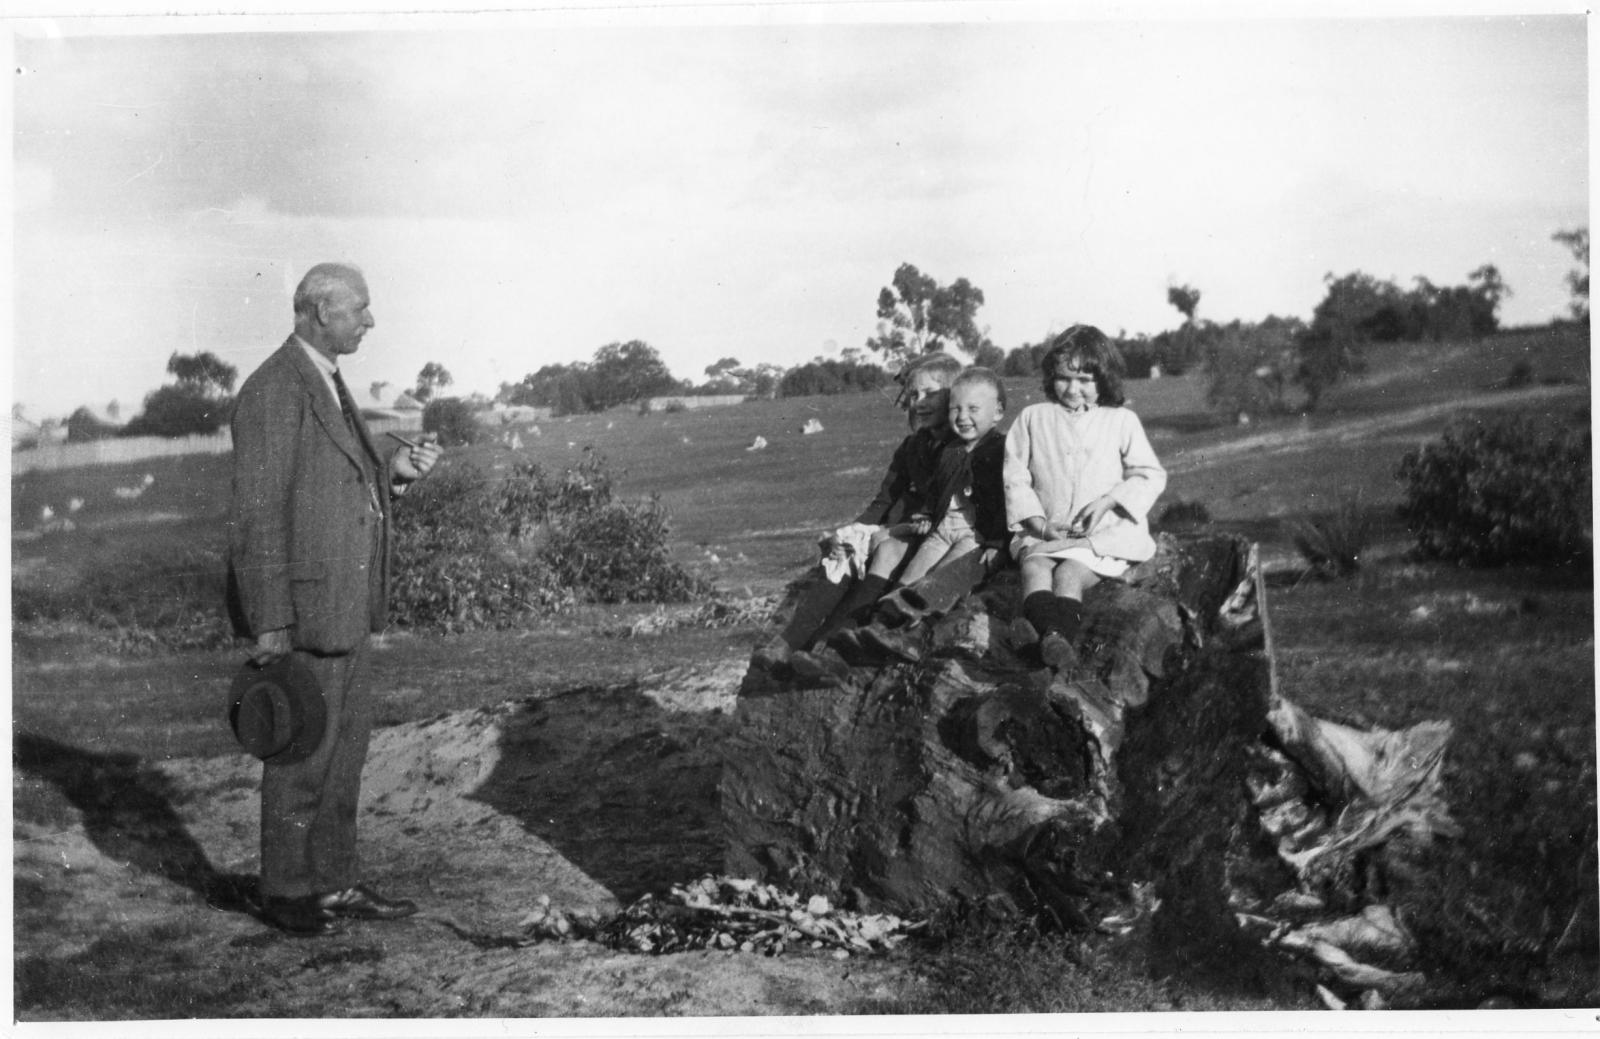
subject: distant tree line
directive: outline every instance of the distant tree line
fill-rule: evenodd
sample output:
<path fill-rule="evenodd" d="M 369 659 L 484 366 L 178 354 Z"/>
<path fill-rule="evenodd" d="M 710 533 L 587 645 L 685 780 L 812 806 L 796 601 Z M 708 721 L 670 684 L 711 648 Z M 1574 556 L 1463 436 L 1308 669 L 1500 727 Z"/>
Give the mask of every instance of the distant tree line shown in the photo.
<path fill-rule="evenodd" d="M 1166 298 L 1183 316 L 1181 327 L 1152 336 L 1116 337 L 1130 377 L 1141 378 L 1153 374 L 1180 375 L 1198 368 L 1208 377 L 1208 403 L 1219 412 L 1271 414 L 1289 410 L 1292 389 L 1303 393 L 1303 409 L 1314 409 L 1328 388 L 1365 370 L 1367 349 L 1373 344 L 1469 339 L 1496 332 L 1500 302 L 1512 294 L 1493 263 L 1472 270 L 1463 286 L 1437 286 L 1419 275 L 1410 290 L 1360 271 L 1324 277 L 1326 295 L 1316 306 L 1309 324 L 1295 317 L 1270 316 L 1258 322 L 1215 323 L 1198 317 L 1201 291 L 1188 285 L 1170 287 Z M 999 370 L 1013 376 L 1036 374 L 1050 339 L 1024 344 L 1006 354 Z"/>
<path fill-rule="evenodd" d="M 1306 409 L 1314 409 L 1328 388 L 1365 370 L 1367 349 L 1373 344 L 1449 340 L 1485 336 L 1498 330 L 1500 303 L 1513 293 L 1492 263 L 1468 273 L 1465 285 L 1439 286 L 1418 275 L 1409 289 L 1358 270 L 1324 277 L 1325 293 L 1309 321 L 1272 315 L 1258 322 L 1217 323 L 1198 317 L 1202 291 L 1187 284 L 1169 286 L 1166 299 L 1183 317 L 1181 327 L 1154 335 L 1116 336 L 1131 378 L 1182 374 L 1199 368 L 1208 378 L 1208 402 L 1220 412 L 1271 413 L 1288 410 L 1291 390 L 1299 389 Z M 660 395 L 810 396 L 880 389 L 893 378 L 892 372 L 920 353 L 950 349 L 1010 377 L 1037 374 L 1050 337 L 1005 351 L 991 341 L 977 316 L 985 295 L 964 276 L 945 286 L 912 264 L 903 262 L 877 297 L 877 331 L 861 348 L 847 348 L 839 358 L 818 357 L 787 369 L 771 364 L 748 366 L 729 356 L 705 368 L 706 381 L 698 385 L 675 379 L 652 345 L 638 339 L 601 346 L 590 361 L 545 365 L 518 382 L 502 384 L 495 399 L 503 403 L 548 408 L 558 415 L 594 412 Z M 238 370 L 209 353 L 170 356 L 166 370 L 174 380 L 145 397 L 143 410 L 120 428 L 81 407 L 67 419 L 69 441 L 119 436 L 180 436 L 217 431 L 229 420 Z M 420 371 L 412 396 L 431 407 L 439 423 L 462 425 L 474 402 L 437 396 L 454 381 L 444 366 L 431 362 Z M 1581 266 L 1568 274 L 1573 319 L 1588 322 L 1588 228 L 1554 233 Z"/>

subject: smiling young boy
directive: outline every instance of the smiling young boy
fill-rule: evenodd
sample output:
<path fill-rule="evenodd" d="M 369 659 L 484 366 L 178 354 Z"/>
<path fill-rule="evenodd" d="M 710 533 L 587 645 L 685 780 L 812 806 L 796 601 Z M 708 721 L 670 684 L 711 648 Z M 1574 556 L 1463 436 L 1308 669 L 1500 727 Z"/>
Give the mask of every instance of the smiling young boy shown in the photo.
<path fill-rule="evenodd" d="M 990 369 L 974 367 L 963 370 L 950 388 L 948 422 L 951 434 L 938 456 L 923 508 L 914 518 L 917 532 L 926 536 L 899 577 L 903 586 L 916 582 L 936 568 L 981 548 L 992 553 L 1003 546 L 1008 536 L 1005 516 L 1003 479 L 1004 439 L 996 429 L 1004 415 L 1005 394 L 1003 385 Z"/>
<path fill-rule="evenodd" d="M 913 622 L 928 614 L 946 611 L 1005 558 L 1008 535 L 1003 482 L 1005 439 L 997 428 L 1004 416 L 1006 400 L 1003 384 L 991 369 L 972 366 L 958 375 L 950 390 L 949 419 L 950 434 L 937 459 L 924 504 L 914 520 L 917 529 L 927 534 L 900 576 L 903 586 L 884 598 L 877 613 L 890 620 Z M 890 630 L 877 621 L 862 628 L 838 632 L 829 643 L 848 659 L 888 655 L 917 660 L 920 656 L 920 632 Z"/>

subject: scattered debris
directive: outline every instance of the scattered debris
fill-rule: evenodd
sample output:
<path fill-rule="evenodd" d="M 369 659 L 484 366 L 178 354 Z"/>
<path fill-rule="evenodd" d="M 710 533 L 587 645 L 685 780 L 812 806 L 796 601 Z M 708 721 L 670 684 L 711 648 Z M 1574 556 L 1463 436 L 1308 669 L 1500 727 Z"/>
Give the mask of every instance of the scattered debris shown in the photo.
<path fill-rule="evenodd" d="M 765 449 L 768 445 L 767 440 L 763 437 L 758 435 L 753 440 L 751 444 L 745 449 L 748 451 L 756 451 Z"/>
<path fill-rule="evenodd" d="M 824 428 L 820 421 L 814 417 L 807 419 L 802 426 L 800 432 L 804 435 L 811 435 L 823 432 Z"/>
<path fill-rule="evenodd" d="M 669 903 L 646 894 L 601 928 L 596 939 L 616 948 L 654 954 L 700 949 L 717 949 L 778 955 L 792 949 L 830 950 L 835 958 L 888 953 L 924 924 L 888 914 L 855 914 L 836 907 L 824 896 L 804 897 L 752 879 L 708 876 L 672 889 Z"/>
<path fill-rule="evenodd" d="M 151 473 L 145 473 L 138 485 L 131 487 L 118 487 L 113 489 L 113 493 L 117 498 L 125 500 L 136 500 L 156 481 Z"/>

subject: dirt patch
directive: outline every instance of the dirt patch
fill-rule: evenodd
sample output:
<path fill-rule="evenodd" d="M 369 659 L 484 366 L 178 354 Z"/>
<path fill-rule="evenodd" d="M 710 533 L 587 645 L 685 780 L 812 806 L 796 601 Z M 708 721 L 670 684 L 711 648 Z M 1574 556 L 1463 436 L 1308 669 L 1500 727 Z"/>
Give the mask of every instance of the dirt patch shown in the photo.
<path fill-rule="evenodd" d="M 850 1013 L 884 1008 L 909 990 L 902 964 L 802 952 L 771 958 L 719 951 L 647 958 L 585 942 L 529 943 L 520 923 L 542 895 L 568 912 L 599 912 L 721 868 L 716 791 L 721 741 L 743 662 L 729 661 L 661 673 L 626 685 L 584 688 L 395 726 L 375 732 L 364 780 L 362 845 L 367 871 L 388 892 L 422 902 L 419 916 L 395 924 L 355 924 L 342 936 L 309 942 L 287 938 L 265 927 L 247 911 L 257 867 L 259 765 L 241 756 L 149 762 L 130 755 L 100 755 L 37 736 L 19 737 L 14 774 L 17 1014 L 21 1020 L 160 1018 L 178 1016 L 632 1016 Z"/>

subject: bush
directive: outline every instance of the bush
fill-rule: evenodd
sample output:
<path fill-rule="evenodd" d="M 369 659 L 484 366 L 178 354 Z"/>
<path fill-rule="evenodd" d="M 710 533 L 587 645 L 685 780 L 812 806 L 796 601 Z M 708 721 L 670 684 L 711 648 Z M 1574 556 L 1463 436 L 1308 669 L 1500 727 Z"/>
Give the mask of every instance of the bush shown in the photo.
<path fill-rule="evenodd" d="M 230 419 L 233 403 L 232 397 L 212 397 L 183 386 L 166 385 L 145 396 L 143 411 L 121 428 L 120 435 L 127 437 L 153 436 L 173 438 L 216 433 Z"/>
<path fill-rule="evenodd" d="M 1528 386 L 1534 381 L 1534 369 L 1532 363 L 1526 359 L 1519 359 L 1512 364 L 1503 383 L 1503 388 L 1512 389 Z"/>
<path fill-rule="evenodd" d="M 1562 565 L 1592 558 L 1591 436 L 1586 417 L 1580 425 L 1564 426 L 1520 416 L 1460 419 L 1445 430 L 1441 440 L 1405 454 L 1395 474 L 1404 486 L 1400 515 L 1418 539 L 1418 548 L 1424 555 L 1471 565 L 1494 565 L 1518 562 Z"/>
<path fill-rule="evenodd" d="M 424 431 L 438 434 L 441 446 L 458 446 L 478 443 L 483 437 L 483 431 L 476 420 L 473 407 L 461 398 L 441 398 L 429 402 L 423 410 L 422 423 Z"/>
<path fill-rule="evenodd" d="M 515 493 L 521 488 L 515 479 L 499 484 L 471 463 L 441 467 L 396 502 L 394 525 L 394 558 L 390 594 L 391 616 L 402 626 L 451 632 L 515 626 L 531 616 L 554 614 L 572 602 L 571 590 L 563 589 L 532 552 L 523 549 L 522 542 L 538 521 Z"/>
<path fill-rule="evenodd" d="M 530 618 L 558 613 L 582 598 L 602 602 L 681 602 L 713 590 L 669 559 L 665 515 L 658 502 L 628 503 L 613 500 L 612 478 L 601 456 L 588 452 L 581 464 L 554 477 L 532 462 L 519 463 L 503 481 L 466 462 L 440 470 L 399 501 L 395 516 L 396 562 L 391 591 L 392 614 L 398 624 L 447 632 L 516 626 Z"/>
<path fill-rule="evenodd" d="M 1352 575 L 1360 569 L 1361 554 L 1369 547 L 1374 525 L 1358 495 L 1342 502 L 1332 513 L 1290 522 L 1289 527 L 1293 542 L 1314 575 L 1327 579 Z"/>
<path fill-rule="evenodd" d="M 891 376 L 877 364 L 830 359 L 813 361 L 788 370 L 777 385 L 777 395 L 781 398 L 834 394 L 880 389 L 889 383 Z"/>

